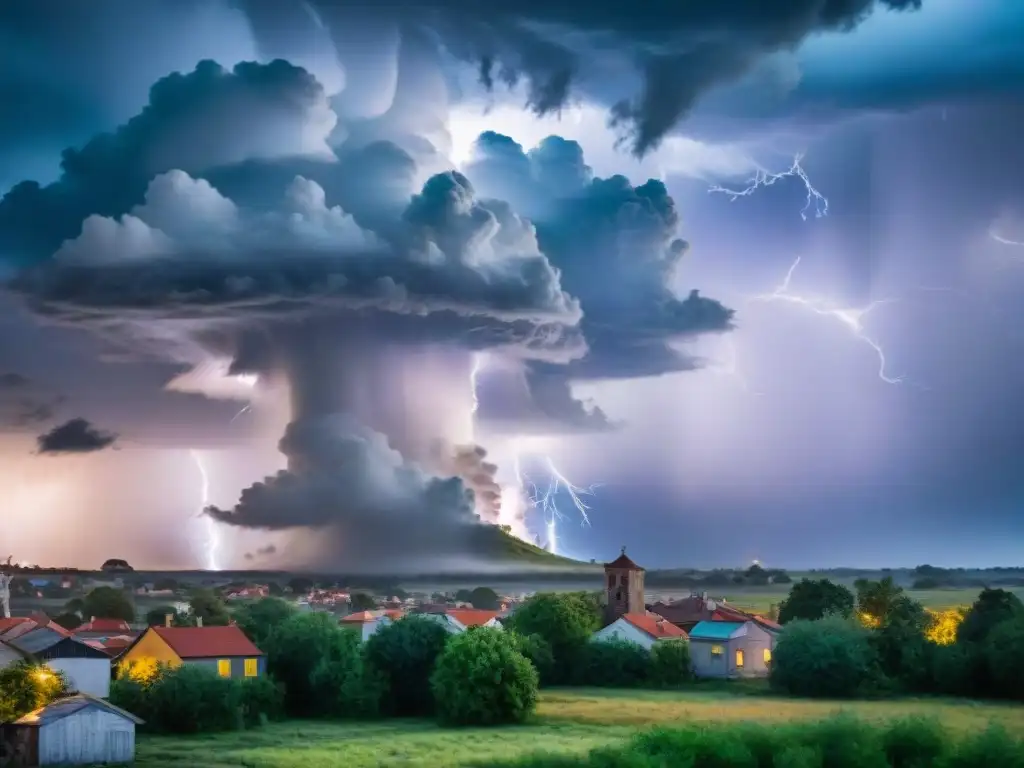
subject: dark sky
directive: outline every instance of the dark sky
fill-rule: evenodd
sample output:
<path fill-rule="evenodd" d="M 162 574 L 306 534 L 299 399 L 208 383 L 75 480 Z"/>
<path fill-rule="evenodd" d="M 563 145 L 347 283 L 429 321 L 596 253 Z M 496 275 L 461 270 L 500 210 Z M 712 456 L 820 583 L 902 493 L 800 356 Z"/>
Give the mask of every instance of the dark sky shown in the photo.
<path fill-rule="evenodd" d="M 0 94 L 11 108 L 0 121 L 0 261 L 0 411 L 0 476 L 8 489 L 0 536 L 21 560 L 89 565 L 112 556 L 155 567 L 245 564 L 462 564 L 475 556 L 455 546 L 465 504 L 455 474 L 475 493 L 467 509 L 545 543 L 553 514 L 561 553 L 604 560 L 624 545 L 645 566 L 733 566 L 754 559 L 784 567 L 1020 564 L 1024 556 L 1024 354 L 1024 154 L 1018 132 L 1024 121 L 1024 10 L 993 0 L 833 3 L 787 0 L 767 19 L 757 2 L 668 4 L 638 18 L 617 19 L 619 5 L 550 3 L 491 13 L 450 0 L 414 7 L 386 1 L 372 17 L 341 2 L 97 2 L 92 11 L 58 12 L 58 2 L 14 1 L 0 11 Z M 543 504 L 553 469 L 585 490 L 587 526 L 563 486 Z M 799 154 L 800 170 L 735 199 L 710 188 L 745 189 L 753 172 L 786 173 Z M 480 61 L 495 60 L 491 91 L 479 84 Z M 546 22 L 577 34 L 545 37 Z M 50 452 L 45 435 L 72 437 Z M 427 180 L 456 166 L 463 176 Z M 217 524 L 200 511 L 216 504 Z"/>

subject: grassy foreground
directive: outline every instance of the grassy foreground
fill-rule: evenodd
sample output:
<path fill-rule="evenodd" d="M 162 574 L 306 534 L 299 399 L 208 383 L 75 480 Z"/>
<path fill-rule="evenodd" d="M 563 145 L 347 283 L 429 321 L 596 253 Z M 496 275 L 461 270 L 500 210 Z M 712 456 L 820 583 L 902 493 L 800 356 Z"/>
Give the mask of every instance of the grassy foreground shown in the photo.
<path fill-rule="evenodd" d="M 1024 707 L 954 700 L 912 699 L 864 702 L 828 702 L 795 700 L 758 695 L 739 685 L 682 692 L 647 692 L 580 689 L 544 691 L 534 724 L 490 729 L 446 730 L 424 721 L 390 721 L 346 724 L 300 721 L 276 724 L 258 730 L 197 737 L 139 737 L 136 766 L 187 766 L 191 768 L 220 768 L 231 765 L 252 768 L 365 768 L 383 766 L 415 766 L 423 768 L 470 767 L 523 756 L 540 751 L 580 755 L 594 747 L 619 743 L 643 727 L 691 723 L 782 722 L 822 718 L 842 711 L 870 721 L 884 721 L 913 715 L 933 718 L 949 729 L 965 733 L 983 730 L 990 723 L 1000 724 L 1012 733 L 1024 733 Z"/>

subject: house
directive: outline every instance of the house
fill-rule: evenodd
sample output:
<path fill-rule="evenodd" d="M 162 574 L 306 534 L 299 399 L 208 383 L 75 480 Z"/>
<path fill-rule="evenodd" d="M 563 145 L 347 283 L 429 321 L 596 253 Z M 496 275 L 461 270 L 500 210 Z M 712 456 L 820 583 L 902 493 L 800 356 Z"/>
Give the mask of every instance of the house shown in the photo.
<path fill-rule="evenodd" d="M 769 672 L 776 635 L 753 620 L 741 621 L 701 621 L 689 631 L 691 658 L 695 675 L 699 678 L 734 678 L 766 676 Z"/>
<path fill-rule="evenodd" d="M 210 667 L 223 677 L 241 678 L 263 676 L 266 672 L 266 657 L 236 625 L 186 627 L 156 626 L 148 628 L 117 657 L 118 668 L 123 671 L 135 665 L 154 666 L 164 664 L 175 667 L 185 664 Z"/>
<path fill-rule="evenodd" d="M 591 640 L 599 642 L 615 639 L 632 642 L 650 651 L 659 640 L 674 638 L 686 639 L 688 634 L 657 614 L 646 612 L 644 613 L 627 613 L 617 619 L 612 623 L 595 633 Z"/>
<path fill-rule="evenodd" d="M 392 623 L 394 619 L 382 613 L 374 611 L 364 611 L 351 614 L 340 619 L 339 624 L 342 628 L 357 630 L 362 641 L 366 641 L 381 628 Z"/>
<path fill-rule="evenodd" d="M 73 691 L 100 697 L 108 697 L 111 677 L 111 660 L 108 653 L 74 637 L 56 633 L 47 628 L 39 628 L 8 641 L 9 645 L 28 655 L 36 661 L 46 664 L 50 669 L 64 673 Z"/>
<path fill-rule="evenodd" d="M 92 617 L 89 622 L 81 625 L 72 631 L 73 635 L 81 639 L 95 639 L 104 640 L 110 637 L 127 634 L 134 634 L 131 626 L 128 622 L 121 619 L 98 618 Z"/>
<path fill-rule="evenodd" d="M 29 617 L 19 617 L 0 621 L 0 639 L 9 641 L 27 633 L 41 629 L 45 629 L 56 634 L 68 637 L 72 634 L 63 627 L 50 620 L 45 614 L 35 614 Z"/>
<path fill-rule="evenodd" d="M 726 621 L 741 622 L 753 620 L 769 631 L 777 632 L 782 628 L 777 623 L 759 615 L 748 613 L 725 601 L 710 598 L 706 592 L 699 595 L 694 594 L 680 600 L 669 602 L 657 602 L 650 606 L 650 610 L 662 616 L 683 630 L 688 632 L 697 624 L 704 621 Z"/>
<path fill-rule="evenodd" d="M 499 629 L 504 629 L 498 618 L 499 613 L 495 611 L 471 609 L 448 608 L 442 612 L 431 613 L 419 612 L 415 614 L 436 621 L 452 634 L 459 634 L 472 627 L 485 627 Z"/>
<path fill-rule="evenodd" d="M 141 719 L 102 700 L 85 694 L 78 694 L 52 703 L 0 728 L 0 738 L 13 768 L 27 768 L 31 766 L 66 765 L 131 764 L 135 756 L 135 727 L 143 723 Z"/>

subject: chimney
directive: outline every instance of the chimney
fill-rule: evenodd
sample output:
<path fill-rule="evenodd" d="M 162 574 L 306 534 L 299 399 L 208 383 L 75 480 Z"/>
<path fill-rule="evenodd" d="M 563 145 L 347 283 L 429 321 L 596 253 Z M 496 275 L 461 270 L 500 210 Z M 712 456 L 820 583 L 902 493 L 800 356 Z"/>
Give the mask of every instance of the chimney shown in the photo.
<path fill-rule="evenodd" d="M 203 626 L 203 620 L 201 616 L 196 616 L 196 626 L 200 628 L 204 627 Z"/>
<path fill-rule="evenodd" d="M 171 627 L 173 619 L 173 614 L 165 614 L 164 621 L 164 627 Z"/>

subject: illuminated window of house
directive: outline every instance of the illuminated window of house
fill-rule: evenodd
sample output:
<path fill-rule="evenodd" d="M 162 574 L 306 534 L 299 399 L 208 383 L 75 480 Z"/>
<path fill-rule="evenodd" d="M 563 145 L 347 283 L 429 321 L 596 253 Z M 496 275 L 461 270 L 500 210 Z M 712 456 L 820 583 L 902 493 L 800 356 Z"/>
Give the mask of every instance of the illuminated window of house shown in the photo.
<path fill-rule="evenodd" d="M 246 659 L 244 663 L 244 673 L 245 677 L 253 677 L 257 676 L 258 670 L 257 659 Z"/>
<path fill-rule="evenodd" d="M 222 659 L 217 661 L 217 667 L 218 675 L 222 677 L 231 677 L 231 661 L 226 659 Z"/>
<path fill-rule="evenodd" d="M 736 667 L 740 668 L 744 666 L 745 657 L 744 650 L 738 649 L 735 654 L 735 663 Z"/>
<path fill-rule="evenodd" d="M 772 652 L 770 648 L 765 648 L 763 652 L 763 658 L 765 664 L 770 664 L 772 657 Z"/>
<path fill-rule="evenodd" d="M 719 645 L 712 645 L 711 650 L 711 655 L 715 657 L 721 657 L 724 653 L 723 646 Z"/>

